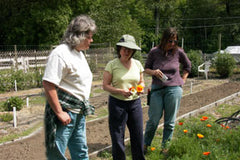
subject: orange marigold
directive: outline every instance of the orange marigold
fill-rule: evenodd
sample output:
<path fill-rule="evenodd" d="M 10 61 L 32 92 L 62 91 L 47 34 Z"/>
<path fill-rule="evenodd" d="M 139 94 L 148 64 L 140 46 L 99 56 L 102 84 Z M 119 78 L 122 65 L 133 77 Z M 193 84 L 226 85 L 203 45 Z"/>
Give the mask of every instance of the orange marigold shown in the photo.
<path fill-rule="evenodd" d="M 200 134 L 197 134 L 198 138 L 202 139 L 203 137 L 204 139 L 204 135 Z"/>
<path fill-rule="evenodd" d="M 136 88 L 137 92 L 142 92 L 144 88 L 142 85 L 138 85 Z"/>
<path fill-rule="evenodd" d="M 183 125 L 183 122 L 179 122 L 179 125 Z"/>
<path fill-rule="evenodd" d="M 189 131 L 187 130 L 183 130 L 184 133 L 187 133 Z"/>
<path fill-rule="evenodd" d="M 130 87 L 129 90 L 130 91 L 134 90 L 135 88 L 134 87 Z"/>
<path fill-rule="evenodd" d="M 207 156 L 211 153 L 209 152 L 203 152 L 204 153 L 202 154 Z"/>
<path fill-rule="evenodd" d="M 154 151 L 156 148 L 155 147 L 151 147 L 151 151 Z"/>
<path fill-rule="evenodd" d="M 205 125 L 208 127 L 212 127 L 213 126 L 209 124 Z"/>

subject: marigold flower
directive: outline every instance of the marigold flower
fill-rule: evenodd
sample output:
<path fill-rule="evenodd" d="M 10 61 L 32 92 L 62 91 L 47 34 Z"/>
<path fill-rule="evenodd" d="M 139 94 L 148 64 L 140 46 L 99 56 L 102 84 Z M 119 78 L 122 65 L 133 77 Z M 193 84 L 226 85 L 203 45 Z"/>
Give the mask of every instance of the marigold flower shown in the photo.
<path fill-rule="evenodd" d="M 203 152 L 204 153 L 202 154 L 207 156 L 211 153 L 209 152 Z"/>
<path fill-rule="evenodd" d="M 183 130 L 184 133 L 187 133 L 189 131 L 187 130 Z"/>
<path fill-rule="evenodd" d="M 151 147 L 151 151 L 154 151 L 156 148 L 155 147 Z"/>
<path fill-rule="evenodd" d="M 129 88 L 129 91 L 133 94 L 137 93 L 136 92 L 136 89 L 134 87 L 130 87 L 132 88 Z"/>
<path fill-rule="evenodd" d="M 227 126 L 224 128 L 228 129 L 231 127 Z"/>
<path fill-rule="evenodd" d="M 134 87 L 130 87 L 129 90 L 130 91 L 135 90 L 135 88 Z"/>
<path fill-rule="evenodd" d="M 183 122 L 179 122 L 179 125 L 183 125 Z"/>
<path fill-rule="evenodd" d="M 209 124 L 205 125 L 208 127 L 212 127 L 213 126 Z"/>
<path fill-rule="evenodd" d="M 206 116 L 201 117 L 206 120 L 209 118 Z"/>
<path fill-rule="evenodd" d="M 142 92 L 144 88 L 142 85 L 137 85 L 136 89 L 138 93 L 139 92 Z"/>
<path fill-rule="evenodd" d="M 198 138 L 202 139 L 203 137 L 204 139 L 204 135 L 200 134 L 197 134 Z"/>
<path fill-rule="evenodd" d="M 204 121 L 208 119 L 208 117 L 204 116 L 199 120 Z"/>

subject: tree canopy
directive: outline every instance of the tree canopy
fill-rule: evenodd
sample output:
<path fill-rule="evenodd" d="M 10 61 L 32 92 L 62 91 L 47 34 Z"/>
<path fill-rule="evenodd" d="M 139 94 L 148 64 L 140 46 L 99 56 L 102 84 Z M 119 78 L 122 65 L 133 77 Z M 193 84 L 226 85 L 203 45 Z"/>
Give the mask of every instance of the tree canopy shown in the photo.
<path fill-rule="evenodd" d="M 140 42 L 144 52 L 148 52 L 151 47 L 159 43 L 163 30 L 168 27 L 176 27 L 179 33 L 179 42 L 184 37 L 184 49 L 188 50 L 192 49 L 201 50 L 205 53 L 209 53 L 218 50 L 218 35 L 221 34 L 222 49 L 230 45 L 240 45 L 240 0 L 171 0 L 167 1 L 163 0 L 94 0 L 96 1 L 87 0 L 1 0 L 0 5 L 0 18 L 1 22 L 0 29 L 0 45 L 49 45 L 58 44 L 71 19 L 80 14 L 89 14 L 97 23 L 98 31 L 94 37 L 94 43 L 101 43 L 108 42 L 113 44 L 124 34 L 132 34 L 136 39 L 138 44 Z"/>

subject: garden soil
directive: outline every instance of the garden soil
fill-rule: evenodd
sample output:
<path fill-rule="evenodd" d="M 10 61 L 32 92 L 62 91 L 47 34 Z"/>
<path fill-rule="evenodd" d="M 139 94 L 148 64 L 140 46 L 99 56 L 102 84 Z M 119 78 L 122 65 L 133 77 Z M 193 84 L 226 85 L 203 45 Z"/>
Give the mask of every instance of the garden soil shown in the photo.
<path fill-rule="evenodd" d="M 207 80 L 201 80 L 196 83 L 191 89 L 194 93 L 190 94 L 185 93 L 190 91 L 189 85 L 185 85 L 183 88 L 185 95 L 182 99 L 180 109 L 178 115 L 179 116 L 214 102 L 218 100 L 226 97 L 240 91 L 240 82 L 235 81 Z M 44 130 L 40 129 L 37 133 L 21 140 L 13 140 L 13 142 L 0 145 L 0 160 L 45 160 L 44 134 Z M 89 153 L 102 149 L 111 145 L 111 141 L 108 128 L 108 121 L 107 117 L 105 117 L 100 119 L 87 122 L 87 138 L 89 150 Z M 24 120 L 28 125 L 22 125 L 15 129 L 15 133 L 16 132 L 24 130 L 24 127 L 34 124 L 34 120 L 31 121 L 29 120 L 39 116 L 38 120 L 42 121 L 43 113 L 43 106 L 30 108 L 37 108 L 35 112 L 34 109 L 30 111 L 32 117 L 30 118 L 27 116 L 29 115 L 27 111 L 21 111 L 26 113 L 25 118 L 20 118 L 22 124 L 24 124 Z M 108 93 L 103 93 L 93 97 L 90 101 L 94 104 L 96 108 L 96 112 L 103 107 L 107 108 L 107 103 Z M 143 95 L 142 97 L 144 124 L 145 129 L 145 124 L 148 118 L 147 114 L 148 108 L 146 104 L 146 95 Z M 125 138 L 129 137 L 128 131 L 126 131 L 126 136 Z M 68 158 L 70 158 L 68 150 L 66 154 Z M 33 92 L 40 92 L 40 90 L 36 90 Z M 95 156 L 89 158 L 91 159 L 95 159 Z M 32 91 L 27 91 L 28 94 Z"/>

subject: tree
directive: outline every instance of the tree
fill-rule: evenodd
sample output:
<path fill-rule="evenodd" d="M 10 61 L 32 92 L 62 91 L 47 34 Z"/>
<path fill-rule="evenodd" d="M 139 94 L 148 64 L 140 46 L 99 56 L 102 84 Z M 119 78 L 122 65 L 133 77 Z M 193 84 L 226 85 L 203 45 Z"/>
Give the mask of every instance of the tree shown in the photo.
<path fill-rule="evenodd" d="M 100 3 L 94 3 L 90 8 L 90 13 L 91 17 L 95 20 L 98 27 L 98 32 L 96 33 L 95 42 L 110 42 L 115 44 L 123 34 L 129 34 L 133 35 L 136 39 L 136 40 L 140 40 L 141 36 L 143 32 L 136 19 L 133 19 L 130 13 L 131 4 L 129 4 L 128 0 L 102 0 L 98 2 Z"/>

